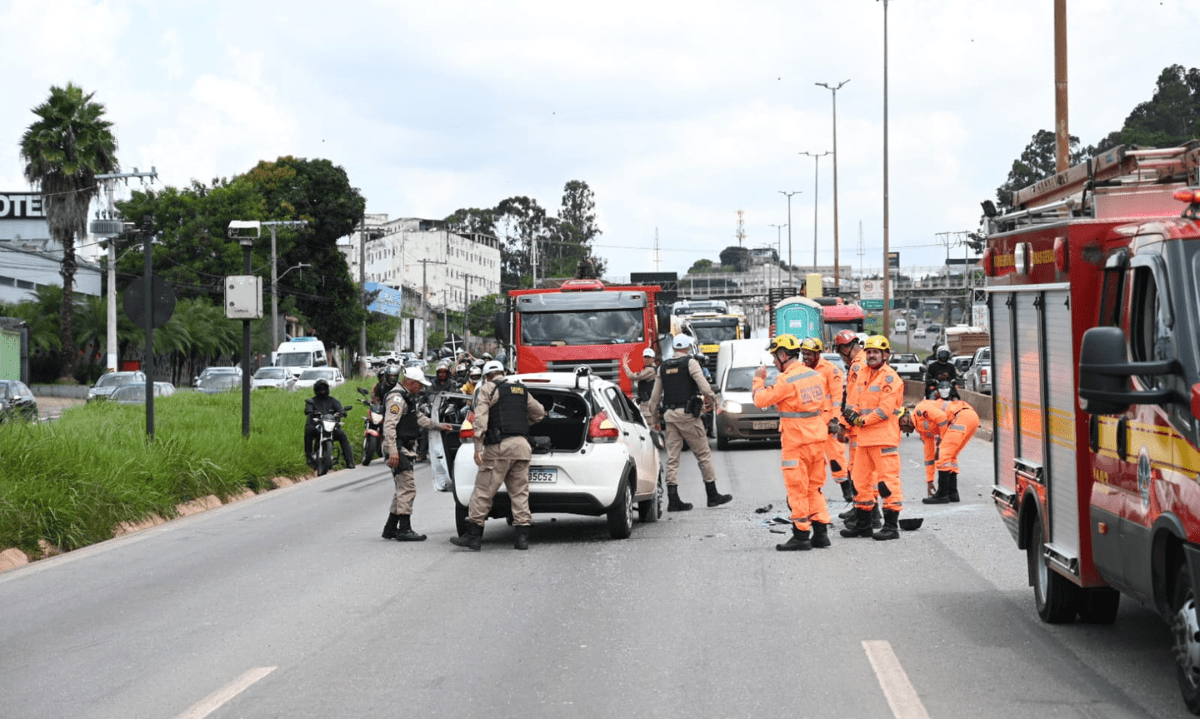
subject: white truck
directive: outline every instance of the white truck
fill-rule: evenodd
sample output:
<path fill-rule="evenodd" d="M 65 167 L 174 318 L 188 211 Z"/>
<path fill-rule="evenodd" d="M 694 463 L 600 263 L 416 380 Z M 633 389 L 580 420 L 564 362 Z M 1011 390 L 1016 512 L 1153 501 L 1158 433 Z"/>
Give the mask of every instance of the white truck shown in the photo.
<path fill-rule="evenodd" d="M 302 370 L 313 367 L 320 367 L 329 364 L 324 343 L 315 337 L 294 337 L 289 341 L 280 343 L 273 359 L 273 365 L 287 368 L 294 374 L 298 375 Z"/>

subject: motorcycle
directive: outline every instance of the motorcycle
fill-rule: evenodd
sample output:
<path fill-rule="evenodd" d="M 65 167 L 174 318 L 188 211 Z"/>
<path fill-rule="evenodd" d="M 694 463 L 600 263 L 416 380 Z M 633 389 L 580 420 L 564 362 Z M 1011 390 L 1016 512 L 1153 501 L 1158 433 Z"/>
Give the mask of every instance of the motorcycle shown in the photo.
<path fill-rule="evenodd" d="M 382 457 L 382 435 L 384 416 L 384 410 L 381 404 L 372 403 L 369 399 L 361 399 L 358 401 L 369 408 L 367 414 L 364 418 L 364 427 L 362 461 L 362 465 L 369 466 L 373 458 L 377 456 Z M 369 397 L 370 393 L 366 388 L 358 387 L 358 393 Z"/>
<path fill-rule="evenodd" d="M 335 440 L 335 431 L 341 429 L 342 420 L 348 412 L 344 411 L 340 413 L 325 413 L 320 415 L 314 414 L 310 416 L 310 422 L 316 423 L 318 434 L 315 455 L 315 468 L 318 476 L 323 476 L 332 468 L 342 463 L 340 443 Z"/>

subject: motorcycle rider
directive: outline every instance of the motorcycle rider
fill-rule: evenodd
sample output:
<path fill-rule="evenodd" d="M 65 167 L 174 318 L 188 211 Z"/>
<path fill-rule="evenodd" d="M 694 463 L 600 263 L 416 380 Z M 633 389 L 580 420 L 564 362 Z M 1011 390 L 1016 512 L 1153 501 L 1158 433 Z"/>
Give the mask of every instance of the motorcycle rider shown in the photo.
<path fill-rule="evenodd" d="M 346 412 L 340 402 L 330 395 L 330 388 L 326 379 L 318 379 L 313 387 L 314 395 L 306 400 L 305 407 L 306 424 L 304 434 L 305 450 L 308 464 L 312 467 L 316 467 L 315 445 L 320 432 L 314 418 L 318 421 L 321 415 L 329 413 L 343 416 Z M 340 444 L 346 467 L 351 470 L 355 467 L 352 450 L 346 433 L 340 427 L 334 430 L 333 437 Z"/>
<path fill-rule="evenodd" d="M 532 520 L 529 507 L 529 467 L 532 451 L 528 438 L 529 428 L 545 417 L 546 410 L 519 381 L 504 381 L 504 367 L 493 359 L 483 367 L 487 379 L 481 386 L 475 405 L 474 427 L 475 431 L 475 462 L 480 469 L 472 493 L 466 530 L 462 535 L 450 539 L 451 543 L 479 552 L 485 523 L 500 485 L 504 484 L 510 497 L 515 535 L 514 549 L 527 551 Z"/>
<path fill-rule="evenodd" d="M 397 365 L 389 363 L 378 373 L 378 380 L 372 390 L 370 397 L 370 403 L 378 405 L 382 405 L 387 394 L 396 384 L 398 380 L 400 371 Z"/>
<path fill-rule="evenodd" d="M 482 367 L 474 366 L 469 369 L 467 382 L 461 386 L 460 393 L 468 395 L 474 395 L 475 391 L 482 383 Z"/>
<path fill-rule="evenodd" d="M 669 502 L 667 511 L 686 511 L 692 509 L 692 504 L 683 502 L 678 496 L 677 477 L 680 454 L 685 440 L 691 448 L 698 462 L 705 485 L 708 507 L 715 507 L 730 502 L 733 495 L 718 493 L 716 486 L 716 473 L 703 424 L 700 418 L 704 406 L 715 407 L 716 396 L 703 374 L 700 363 L 691 355 L 692 337 L 682 333 L 674 336 L 672 344 L 675 356 L 660 365 L 651 397 L 651 423 L 655 430 L 661 430 L 665 420 L 668 453 L 667 476 Z"/>
<path fill-rule="evenodd" d="M 435 393 L 446 392 L 457 392 L 460 384 L 456 383 L 451 373 L 450 361 L 446 359 L 439 362 L 436 369 L 435 379 L 431 383 L 431 392 Z"/>
<path fill-rule="evenodd" d="M 414 532 L 411 526 L 411 514 L 416 492 L 413 465 L 416 455 L 417 441 L 423 430 L 434 428 L 444 431 L 452 430 L 451 425 L 435 423 L 417 409 L 417 397 L 429 383 L 420 367 L 409 367 L 404 370 L 403 379 L 388 392 L 385 401 L 383 455 L 387 457 L 387 464 L 393 471 L 395 491 L 382 537 L 401 541 L 424 541 L 427 536 Z"/>
<path fill-rule="evenodd" d="M 936 352 L 936 361 L 927 365 L 925 379 L 927 393 L 930 388 L 936 388 L 938 382 L 942 380 L 956 381 L 958 377 L 957 367 L 951 361 L 951 355 L 948 348 L 942 347 Z"/>

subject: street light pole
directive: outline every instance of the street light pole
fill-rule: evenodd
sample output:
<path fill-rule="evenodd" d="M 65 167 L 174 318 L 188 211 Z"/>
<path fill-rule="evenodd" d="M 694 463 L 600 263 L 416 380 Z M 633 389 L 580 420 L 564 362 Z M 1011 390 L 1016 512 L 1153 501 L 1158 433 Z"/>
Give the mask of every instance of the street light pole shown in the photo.
<path fill-rule="evenodd" d="M 788 217 L 788 221 L 787 225 L 789 229 L 789 252 L 788 256 L 789 274 L 789 286 L 794 288 L 793 275 L 792 250 L 792 229 L 790 205 L 790 200 L 792 195 L 801 193 L 803 191 L 793 191 L 789 192 L 780 190 L 779 193 L 783 194 L 787 197 Z"/>
<path fill-rule="evenodd" d="M 851 80 L 847 79 L 833 87 L 825 83 L 815 83 L 828 89 L 832 92 L 833 110 L 833 161 L 834 205 L 834 278 L 840 295 L 840 268 L 839 235 L 838 194 L 838 165 L 837 142 L 836 101 L 836 92 Z"/>
<path fill-rule="evenodd" d="M 888 137 L 888 49 L 887 14 L 888 0 L 882 0 L 884 13 L 884 38 L 883 57 L 884 61 L 883 76 L 883 184 L 883 252 L 884 282 L 883 293 L 884 297 L 883 318 L 883 329 L 885 333 L 890 324 L 890 304 L 891 300 L 890 283 L 891 276 L 889 263 L 890 251 L 889 188 Z"/>
<path fill-rule="evenodd" d="M 815 159 L 814 182 L 814 249 L 813 271 L 815 274 L 817 265 L 818 227 L 818 206 L 819 184 L 819 159 L 824 156 L 832 153 L 829 150 L 822 153 L 814 153 L 807 151 L 799 152 L 799 154 L 810 156 Z"/>
<path fill-rule="evenodd" d="M 777 228 L 777 256 L 781 249 L 781 228 L 785 226 L 785 224 L 769 224 L 769 226 Z M 777 277 L 777 281 L 780 281 L 781 286 L 781 273 L 778 267 L 778 258 L 775 264 Z"/>
<path fill-rule="evenodd" d="M 276 226 L 302 226 L 307 225 L 307 221 L 265 221 L 260 224 L 270 227 L 271 239 L 271 253 L 270 257 L 271 271 L 271 282 L 272 304 L 271 322 L 272 352 L 279 346 L 278 331 L 277 302 L 278 288 L 276 238 Z M 247 274 L 251 273 L 247 269 Z"/>

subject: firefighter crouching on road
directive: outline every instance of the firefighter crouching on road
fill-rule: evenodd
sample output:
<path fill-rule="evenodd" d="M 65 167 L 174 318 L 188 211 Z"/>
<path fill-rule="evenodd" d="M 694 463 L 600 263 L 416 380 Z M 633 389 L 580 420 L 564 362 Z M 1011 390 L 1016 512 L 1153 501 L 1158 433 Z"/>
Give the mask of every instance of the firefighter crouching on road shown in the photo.
<path fill-rule="evenodd" d="M 648 347 L 643 350 L 642 354 L 644 365 L 643 369 L 635 373 L 630 369 L 628 353 L 622 359 L 622 365 L 625 373 L 636 385 L 636 395 L 638 406 L 644 418 L 651 418 L 650 401 L 654 387 L 654 380 L 657 375 L 657 365 L 655 352 L 652 348 Z"/>
<path fill-rule="evenodd" d="M 844 388 L 844 380 L 840 370 L 822 357 L 823 343 L 819 338 L 812 337 L 804 340 L 800 346 L 802 359 L 805 365 L 821 374 L 825 385 L 825 394 L 822 419 L 826 435 L 823 451 L 834 480 L 841 486 L 844 482 L 846 490 L 852 490 L 852 486 L 848 481 L 848 473 L 845 443 L 838 439 L 843 402 Z M 852 492 L 846 502 L 853 499 Z"/>
<path fill-rule="evenodd" d="M 863 371 L 855 402 L 845 407 L 844 416 L 848 423 L 859 428 L 854 464 L 855 514 L 841 533 L 843 537 L 872 537 L 877 540 L 891 540 L 899 537 L 898 522 L 903 496 L 900 475 L 901 464 L 899 450 L 900 435 L 899 418 L 906 412 L 903 405 L 904 383 L 897 373 L 887 363 L 890 353 L 890 344 L 885 336 L 870 336 L 865 344 L 867 368 Z M 872 534 L 871 516 L 879 497 L 883 497 L 883 528 Z"/>
<path fill-rule="evenodd" d="M 944 403 L 937 400 L 936 392 L 928 392 L 926 397 L 900 419 L 900 429 L 906 434 L 917 432 L 923 443 L 925 452 L 924 465 L 928 496 L 934 496 L 935 466 L 937 461 L 938 447 L 943 433 L 948 425 L 947 417 L 942 407 Z M 930 498 L 927 497 L 921 501 L 927 504 Z"/>
<path fill-rule="evenodd" d="M 429 385 L 420 367 L 409 367 L 404 370 L 404 375 L 397 385 L 388 389 L 385 400 L 383 455 L 387 457 L 386 463 L 393 471 L 395 490 L 388 519 L 382 534 L 382 538 L 403 541 L 424 541 L 427 537 L 412 530 L 410 519 L 416 491 L 413 467 L 419 436 L 432 427 L 449 432 L 451 425 L 435 423 L 417 409 L 417 397 L 425 386 Z"/>
<path fill-rule="evenodd" d="M 941 504 L 960 501 L 957 484 L 959 471 L 958 456 L 964 446 L 970 441 L 980 424 L 978 415 L 972 407 L 960 398 L 954 383 L 943 382 L 939 384 L 937 391 L 938 398 L 943 404 L 948 423 L 941 438 L 937 467 L 938 473 L 938 488 L 934 496 L 923 499 L 926 504 Z"/>
<path fill-rule="evenodd" d="M 764 384 L 768 369 L 763 365 L 756 371 L 752 386 L 752 398 L 756 407 L 765 408 L 775 405 L 779 410 L 781 437 L 781 468 L 785 483 L 793 528 L 793 537 L 786 543 L 775 545 L 778 551 L 809 550 L 815 547 L 829 547 L 828 530 L 831 521 L 821 489 L 825 481 L 825 445 L 828 438 L 828 426 L 823 416 L 827 398 L 826 379 L 818 372 L 799 361 L 801 344 L 793 334 L 783 334 L 776 337 L 767 348 L 779 373 L 772 385 Z"/>
<path fill-rule="evenodd" d="M 690 446 L 699 465 L 706 489 L 708 507 L 715 507 L 730 502 L 733 495 L 718 493 L 716 486 L 716 474 L 706 433 L 700 417 L 705 405 L 712 407 L 716 405 L 716 397 L 710 385 L 705 379 L 699 362 L 690 355 L 692 338 L 685 334 L 677 334 L 672 341 L 674 356 L 659 366 L 650 402 L 652 415 L 651 422 L 655 430 L 661 430 L 664 420 L 666 428 L 668 460 L 667 465 L 668 511 L 686 511 L 692 509 L 692 504 L 683 502 L 678 496 L 677 477 L 680 455 L 684 440 Z"/>
<path fill-rule="evenodd" d="M 475 551 L 480 551 L 484 527 L 492 506 L 494 497 L 501 484 L 505 485 L 511 502 L 515 535 L 514 548 L 527 551 L 532 520 L 529 504 L 529 468 L 532 452 L 528 436 L 530 427 L 545 418 L 545 410 L 519 381 L 504 381 L 504 368 L 499 362 L 493 360 L 486 363 L 482 370 L 486 380 L 479 389 L 474 409 L 475 463 L 479 468 L 468 510 L 468 522 L 464 534 L 450 539 L 451 543 Z"/>

